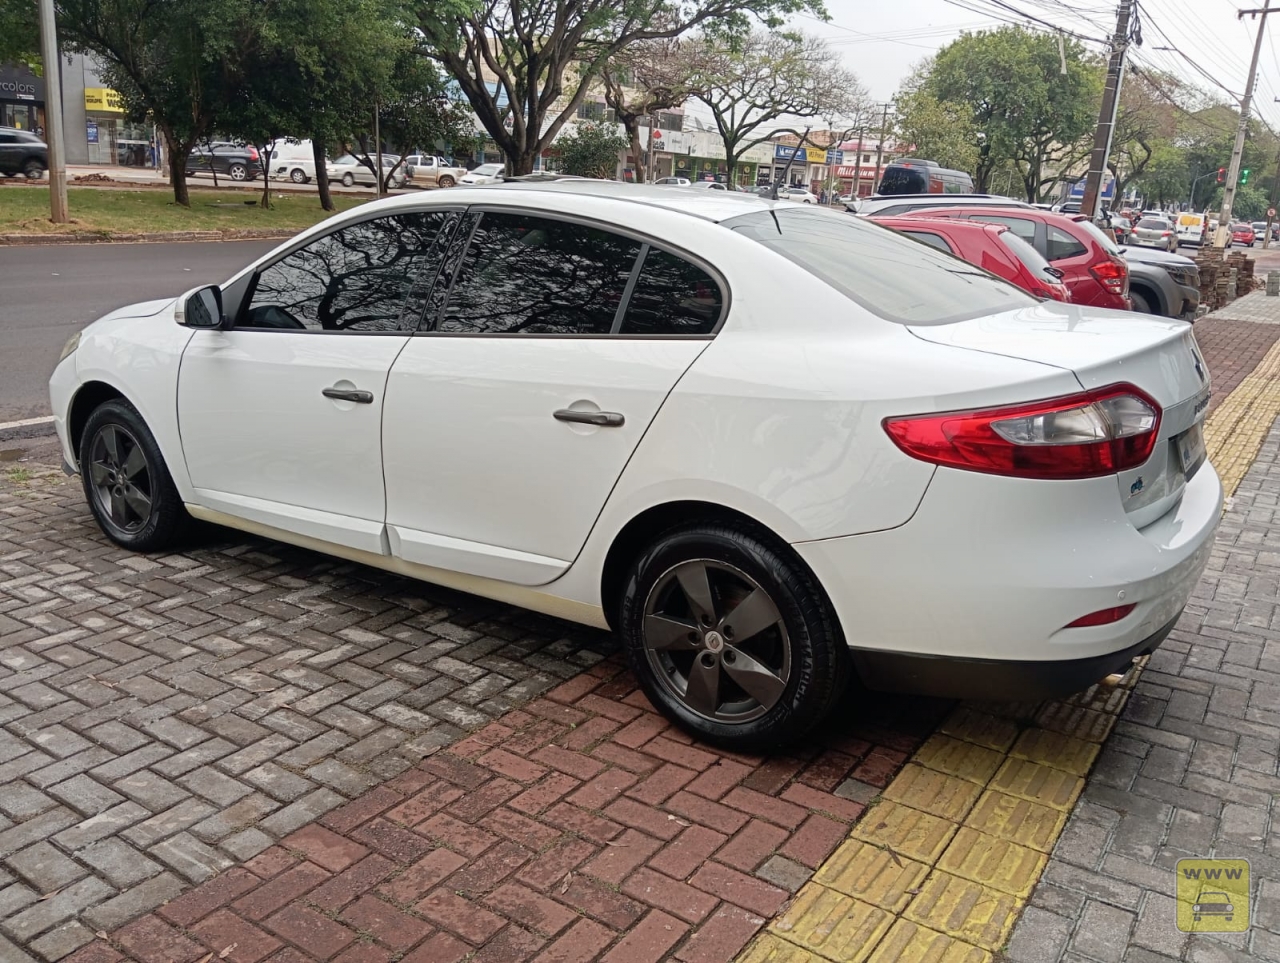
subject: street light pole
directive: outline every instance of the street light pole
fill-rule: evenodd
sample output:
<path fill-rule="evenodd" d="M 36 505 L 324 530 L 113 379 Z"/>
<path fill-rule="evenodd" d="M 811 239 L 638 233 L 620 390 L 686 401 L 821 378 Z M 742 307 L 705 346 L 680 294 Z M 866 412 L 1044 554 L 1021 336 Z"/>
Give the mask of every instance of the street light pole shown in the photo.
<path fill-rule="evenodd" d="M 1266 18 L 1269 13 L 1270 0 L 1265 0 L 1261 9 L 1243 10 L 1238 11 L 1238 19 L 1242 19 L 1245 13 L 1260 15 L 1258 28 L 1245 90 L 1240 105 L 1240 117 L 1227 176 L 1219 218 L 1219 227 L 1214 238 L 1213 246 L 1220 249 L 1225 247 L 1230 231 L 1230 222 L 1247 130 L 1249 114 L 1256 77 L 1261 46 L 1266 25 Z"/>
<path fill-rule="evenodd" d="M 1195 178 L 1194 178 L 1189 201 L 1189 210 L 1194 211 L 1195 208 L 1194 201 L 1197 186 L 1200 181 L 1209 176 L 1216 173 L 1216 171 L 1210 171 Z"/>
<path fill-rule="evenodd" d="M 45 76 L 46 98 L 46 142 L 48 147 L 51 221 L 60 224 L 69 222 L 66 173 L 59 56 L 53 0 L 40 0 L 39 7 L 41 50 Z"/>

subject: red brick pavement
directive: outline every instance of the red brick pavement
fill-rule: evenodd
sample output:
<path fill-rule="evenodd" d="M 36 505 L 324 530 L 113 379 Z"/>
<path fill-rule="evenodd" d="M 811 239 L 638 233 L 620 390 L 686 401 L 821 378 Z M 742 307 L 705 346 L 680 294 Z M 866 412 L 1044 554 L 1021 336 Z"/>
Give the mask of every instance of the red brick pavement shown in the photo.
<path fill-rule="evenodd" d="M 1193 329 L 1198 343 L 1212 376 L 1213 392 L 1209 410 L 1213 411 L 1261 361 L 1280 336 L 1280 325 L 1234 320 L 1207 316 L 1196 323 Z M 1229 306 L 1220 312 L 1225 315 L 1231 313 Z"/>
<path fill-rule="evenodd" d="M 601 664 L 284 839 L 281 843 L 78 951 L 73 963 L 198 963 L 224 959 L 232 963 L 389 963 L 453 963 L 458 960 L 554 963 L 642 963 L 664 959 L 701 963 L 731 960 L 845 836 L 870 792 L 885 785 L 946 709 L 946 703 L 852 694 L 847 707 L 803 752 L 769 758 L 734 754 L 696 743 L 657 714 L 616 659 Z"/>

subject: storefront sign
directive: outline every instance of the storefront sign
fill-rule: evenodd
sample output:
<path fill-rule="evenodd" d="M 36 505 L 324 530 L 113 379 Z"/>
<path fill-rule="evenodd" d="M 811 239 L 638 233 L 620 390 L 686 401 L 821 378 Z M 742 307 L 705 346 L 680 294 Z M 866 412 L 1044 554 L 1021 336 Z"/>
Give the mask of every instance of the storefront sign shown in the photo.
<path fill-rule="evenodd" d="M 0 100 L 44 102 L 44 80 L 36 77 L 24 68 L 0 67 Z"/>
<path fill-rule="evenodd" d="M 88 144 L 97 144 L 99 141 L 98 125 L 95 119 L 90 118 L 86 120 L 86 135 Z"/>
<path fill-rule="evenodd" d="M 655 151 L 677 154 L 687 154 L 691 152 L 691 140 L 688 134 L 678 131 L 670 131 L 658 129 L 653 132 Z M 639 128 L 640 142 L 643 150 L 648 144 L 650 133 L 649 128 L 643 126 Z M 619 130 L 623 129 L 619 124 Z"/>
<path fill-rule="evenodd" d="M 796 146 L 777 144 L 775 147 L 775 158 L 784 162 L 794 157 L 796 161 L 803 162 L 805 158 L 804 149 Z"/>
<path fill-rule="evenodd" d="M 121 114 L 125 113 L 121 102 L 120 95 L 115 90 L 108 88 L 85 88 L 84 93 L 85 110 Z"/>
<path fill-rule="evenodd" d="M 829 166 L 839 165 L 843 163 L 844 159 L 844 152 L 841 150 L 827 150 L 825 158 L 825 164 Z"/>

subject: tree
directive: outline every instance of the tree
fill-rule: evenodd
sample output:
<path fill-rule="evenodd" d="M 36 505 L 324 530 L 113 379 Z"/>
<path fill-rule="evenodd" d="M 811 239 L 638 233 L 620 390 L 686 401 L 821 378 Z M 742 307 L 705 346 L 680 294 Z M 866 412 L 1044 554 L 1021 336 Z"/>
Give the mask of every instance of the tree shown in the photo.
<path fill-rule="evenodd" d="M 699 55 L 704 48 L 701 44 L 687 42 L 679 38 L 666 38 L 634 43 L 614 57 L 602 68 L 601 77 L 606 105 L 612 109 L 618 122 L 623 126 L 632 156 L 636 158 L 636 182 L 644 182 L 645 166 L 638 161 L 647 146 L 640 143 L 640 126 L 650 123 L 652 114 L 684 104 L 697 88 L 704 66 Z"/>
<path fill-rule="evenodd" d="M 777 28 L 783 15 L 804 10 L 826 16 L 820 0 L 599 0 L 480 0 L 472 6 L 443 17 L 433 5 L 418 25 L 432 47 L 432 54 L 458 83 L 484 129 L 506 156 L 512 174 L 526 174 L 581 104 L 607 63 L 633 44 L 676 37 L 703 26 L 724 33 L 743 33 L 754 20 Z"/>
<path fill-rule="evenodd" d="M 707 45 L 703 75 L 694 96 L 709 108 L 724 145 L 730 182 L 736 182 L 734 175 L 737 162 L 748 149 L 775 136 L 784 118 L 845 118 L 864 112 L 867 94 L 855 75 L 841 65 L 840 57 L 819 38 L 780 32 L 755 32 L 740 42 L 724 43 L 707 36 L 701 42 Z"/>
<path fill-rule="evenodd" d="M 561 137 L 554 146 L 560 155 L 560 167 L 564 173 L 587 177 L 611 179 L 615 177 L 619 152 L 627 148 L 629 139 L 618 133 L 613 124 L 606 122 L 583 122 L 575 125 L 569 135 Z"/>
<path fill-rule="evenodd" d="M 914 155 L 936 161 L 940 166 L 974 173 L 978 165 L 979 149 L 982 139 L 967 105 L 939 100 L 920 85 L 919 78 L 927 75 L 932 65 L 931 58 L 915 66 L 916 74 L 901 87 L 895 100 L 896 107 L 895 136 L 900 143 L 910 145 Z"/>
<path fill-rule="evenodd" d="M 1036 201 L 1080 155 L 1085 134 L 1093 127 L 1100 95 L 1101 69 L 1098 60 L 1087 58 L 1080 42 L 1007 26 L 999 30 L 967 33 L 938 52 L 920 83 L 920 89 L 941 103 L 950 105 L 966 114 L 974 130 L 983 133 L 973 171 L 977 191 L 988 191 L 992 172 L 1008 160 L 1016 161 L 1028 200 Z"/>
<path fill-rule="evenodd" d="M 1141 176 L 1156 159 L 1162 148 L 1171 144 L 1177 132 L 1178 118 L 1175 96 L 1183 84 L 1172 76 L 1150 77 L 1144 70 L 1127 72 L 1122 89 L 1108 166 L 1114 178 L 1116 200 L 1121 199 L 1132 182 Z"/>
<path fill-rule="evenodd" d="M 38 75 L 42 74 L 37 13 L 37 5 L 29 0 L 0 0 L 0 24 L 5 25 L 0 32 L 0 64 L 24 64 Z"/>

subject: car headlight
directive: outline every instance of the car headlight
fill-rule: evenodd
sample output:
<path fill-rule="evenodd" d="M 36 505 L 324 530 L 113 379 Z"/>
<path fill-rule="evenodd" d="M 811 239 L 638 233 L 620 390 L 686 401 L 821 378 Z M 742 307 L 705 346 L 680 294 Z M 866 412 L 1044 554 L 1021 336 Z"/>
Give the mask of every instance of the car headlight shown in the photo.
<path fill-rule="evenodd" d="M 67 340 L 63 347 L 59 357 L 59 363 L 64 360 L 76 351 L 81 337 L 81 333 L 77 332 Z"/>

